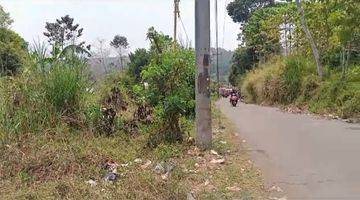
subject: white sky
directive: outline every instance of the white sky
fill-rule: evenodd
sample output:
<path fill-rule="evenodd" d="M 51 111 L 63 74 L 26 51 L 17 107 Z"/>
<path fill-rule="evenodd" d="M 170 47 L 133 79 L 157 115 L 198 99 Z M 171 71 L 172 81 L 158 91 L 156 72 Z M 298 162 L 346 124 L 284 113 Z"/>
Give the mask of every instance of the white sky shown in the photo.
<path fill-rule="evenodd" d="M 173 0 L 0 0 L 0 3 L 13 19 L 12 29 L 18 33 L 31 43 L 38 38 L 44 39 L 43 33 L 45 30 L 45 22 L 54 22 L 55 19 L 68 14 L 75 19 L 75 23 L 79 23 L 84 29 L 83 39 L 88 43 L 93 44 L 97 38 L 105 39 L 109 41 L 117 34 L 127 36 L 132 50 L 143 47 L 148 47 L 148 42 L 145 35 L 149 27 L 153 26 L 159 31 L 172 36 L 173 28 Z M 232 0 L 219 0 L 219 44 L 227 49 L 234 49 L 238 46 L 237 35 L 239 32 L 239 25 L 234 23 L 226 13 L 225 6 Z M 194 0 L 181 0 L 180 5 L 180 12 L 191 41 L 194 45 Z M 213 30 L 215 26 L 214 15 L 214 0 L 212 0 L 212 26 Z M 185 40 L 185 35 L 179 22 L 179 33 Z M 215 31 L 212 32 L 212 43 L 215 47 Z M 225 24 L 225 34 L 223 34 L 223 27 Z"/>

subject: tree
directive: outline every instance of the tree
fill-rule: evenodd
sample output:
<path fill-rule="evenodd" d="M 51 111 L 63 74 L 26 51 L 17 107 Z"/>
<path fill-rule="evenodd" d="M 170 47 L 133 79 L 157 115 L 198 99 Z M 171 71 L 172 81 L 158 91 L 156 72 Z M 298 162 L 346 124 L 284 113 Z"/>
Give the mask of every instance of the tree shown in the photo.
<path fill-rule="evenodd" d="M 0 28 L 8 28 L 13 22 L 14 21 L 10 18 L 10 14 L 4 11 L 3 7 L 0 4 Z"/>
<path fill-rule="evenodd" d="M 322 2 L 330 11 L 328 16 L 328 20 L 331 27 L 332 34 L 331 37 L 332 43 L 335 43 L 338 47 L 339 45 L 341 50 L 340 57 L 340 64 L 342 68 L 342 77 L 345 78 L 347 68 L 353 57 L 356 63 L 356 57 L 359 57 L 360 47 L 360 7 L 359 3 L 355 0 L 344 0 L 334 1 L 328 2 L 323 0 Z"/>
<path fill-rule="evenodd" d="M 19 35 L 12 31 L 4 28 L 0 28 L 0 75 L 12 75 L 18 72 L 21 67 L 24 63 L 27 56 L 27 44 L 24 39 L 22 39 Z"/>
<path fill-rule="evenodd" d="M 150 48 L 153 53 L 160 54 L 164 51 L 165 51 L 172 47 L 170 46 L 173 44 L 172 41 L 171 37 L 160 32 L 160 33 L 156 31 L 154 27 L 150 27 L 148 30 L 147 35 L 147 39 L 150 40 L 151 44 L 151 46 Z"/>
<path fill-rule="evenodd" d="M 295 0 L 295 1 L 297 5 L 300 16 L 302 27 L 304 31 L 309 42 L 310 42 L 313 54 L 317 67 L 317 71 L 320 78 L 321 79 L 323 79 L 323 68 L 320 59 L 320 57 L 318 49 L 311 33 L 309 30 L 305 16 L 305 13 L 301 3 L 300 0 Z"/>
<path fill-rule="evenodd" d="M 126 37 L 118 35 L 116 35 L 110 43 L 110 44 L 117 52 L 119 56 L 120 64 L 122 69 L 124 68 L 123 57 L 124 51 L 128 49 L 129 45 L 129 44 Z"/>
<path fill-rule="evenodd" d="M 244 36 L 243 41 L 245 46 L 249 48 L 253 49 L 256 54 L 258 60 L 266 61 L 267 57 L 273 54 L 280 53 L 280 24 L 276 26 L 267 26 L 266 21 L 270 19 L 273 16 L 277 15 L 280 11 L 281 5 L 277 6 L 269 7 L 259 9 L 253 12 L 252 16 L 248 20 L 246 24 L 243 27 L 242 35 Z M 275 35 L 271 35 L 270 32 L 275 32 Z"/>
<path fill-rule="evenodd" d="M 259 61 L 258 60 L 255 52 L 254 49 L 246 47 L 241 47 L 236 50 L 234 55 L 232 61 L 231 71 L 229 77 L 229 82 L 235 87 L 238 83 L 239 78 L 254 67 L 255 63 Z"/>
<path fill-rule="evenodd" d="M 57 20 L 53 23 L 47 22 L 45 27 L 47 31 L 43 34 L 48 37 L 48 41 L 53 47 L 52 53 L 55 58 L 61 57 L 65 54 L 69 53 L 76 54 L 74 53 L 85 54 L 90 55 L 89 51 L 91 46 L 89 45 L 86 46 L 84 41 L 80 42 L 78 41 L 81 37 L 83 33 L 84 28 L 79 28 L 79 24 L 74 24 L 74 18 L 72 18 L 68 15 L 66 15 Z"/>
<path fill-rule="evenodd" d="M 227 9 L 229 16 L 232 17 L 233 21 L 235 22 L 242 23 L 246 23 L 251 16 L 253 12 L 261 8 L 262 8 L 275 5 L 275 0 L 236 0 L 228 4 Z"/>
<path fill-rule="evenodd" d="M 140 82 L 141 80 L 141 73 L 150 62 L 151 58 L 151 54 L 145 49 L 137 49 L 134 53 L 130 53 L 129 56 L 130 60 L 129 67 L 129 72 L 132 77 L 134 77 L 137 82 Z"/>

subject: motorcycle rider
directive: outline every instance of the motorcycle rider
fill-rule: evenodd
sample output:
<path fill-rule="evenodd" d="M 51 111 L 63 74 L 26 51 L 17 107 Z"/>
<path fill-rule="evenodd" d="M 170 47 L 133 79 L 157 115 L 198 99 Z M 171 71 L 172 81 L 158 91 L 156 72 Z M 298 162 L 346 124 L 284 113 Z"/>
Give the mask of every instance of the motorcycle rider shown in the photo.
<path fill-rule="evenodd" d="M 239 99 L 239 95 L 237 91 L 235 89 L 231 89 L 233 90 L 230 92 L 230 103 L 235 107 L 237 104 Z"/>
<path fill-rule="evenodd" d="M 234 96 L 239 97 L 238 92 L 234 89 L 232 89 L 231 93 L 230 91 L 230 96 Z"/>

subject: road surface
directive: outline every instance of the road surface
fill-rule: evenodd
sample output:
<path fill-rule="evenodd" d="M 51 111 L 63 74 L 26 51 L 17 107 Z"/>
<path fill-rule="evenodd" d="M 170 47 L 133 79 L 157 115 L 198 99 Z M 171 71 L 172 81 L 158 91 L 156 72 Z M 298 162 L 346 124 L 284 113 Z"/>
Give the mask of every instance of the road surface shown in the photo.
<path fill-rule="evenodd" d="M 304 199 L 315 200 L 360 200 L 360 124 L 349 124 L 341 121 L 333 120 L 318 119 L 313 116 L 285 113 L 276 108 L 242 104 L 235 108 L 231 107 L 227 99 L 222 99 L 217 104 L 224 115 L 234 123 L 241 138 L 247 141 L 245 145 L 253 159 L 256 166 L 260 168 L 263 174 L 267 187 L 278 186 L 284 191 L 284 195 L 290 200 Z"/>

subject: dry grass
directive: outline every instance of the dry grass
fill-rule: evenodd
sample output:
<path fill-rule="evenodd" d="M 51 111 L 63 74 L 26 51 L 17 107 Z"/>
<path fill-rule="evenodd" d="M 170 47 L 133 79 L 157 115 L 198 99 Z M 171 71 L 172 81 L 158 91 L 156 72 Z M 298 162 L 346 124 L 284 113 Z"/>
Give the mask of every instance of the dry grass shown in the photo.
<path fill-rule="evenodd" d="M 155 149 L 146 149 L 146 133 L 134 138 L 120 134 L 110 137 L 96 137 L 90 134 L 78 133 L 76 131 L 59 127 L 55 130 L 39 135 L 30 134 L 16 139 L 3 141 L 0 145 L 1 154 L 0 159 L 0 199 L 9 199 L 186 199 L 190 192 L 197 199 L 263 199 L 265 193 L 260 174 L 248 161 L 248 157 L 241 152 L 236 136 L 232 135 L 231 124 L 225 123 L 226 129 L 219 130 L 215 127 L 215 137 L 214 148 L 225 160 L 225 164 L 210 164 L 211 160 L 219 158 L 210 152 L 200 152 L 192 145 L 162 145 Z M 107 160 L 113 160 L 120 164 L 128 164 L 128 166 L 118 167 L 118 173 L 122 175 L 119 181 L 114 184 L 106 183 L 103 179 L 105 172 L 100 166 Z M 169 178 L 165 179 L 154 172 L 154 166 L 161 161 L 168 163 L 174 163 L 175 167 Z M 84 183 L 92 177 L 99 183 L 95 186 Z M 152 164 L 144 169 L 143 165 L 147 160 L 151 160 Z M 133 161 L 137 158 L 141 158 L 143 162 L 138 164 Z"/>

